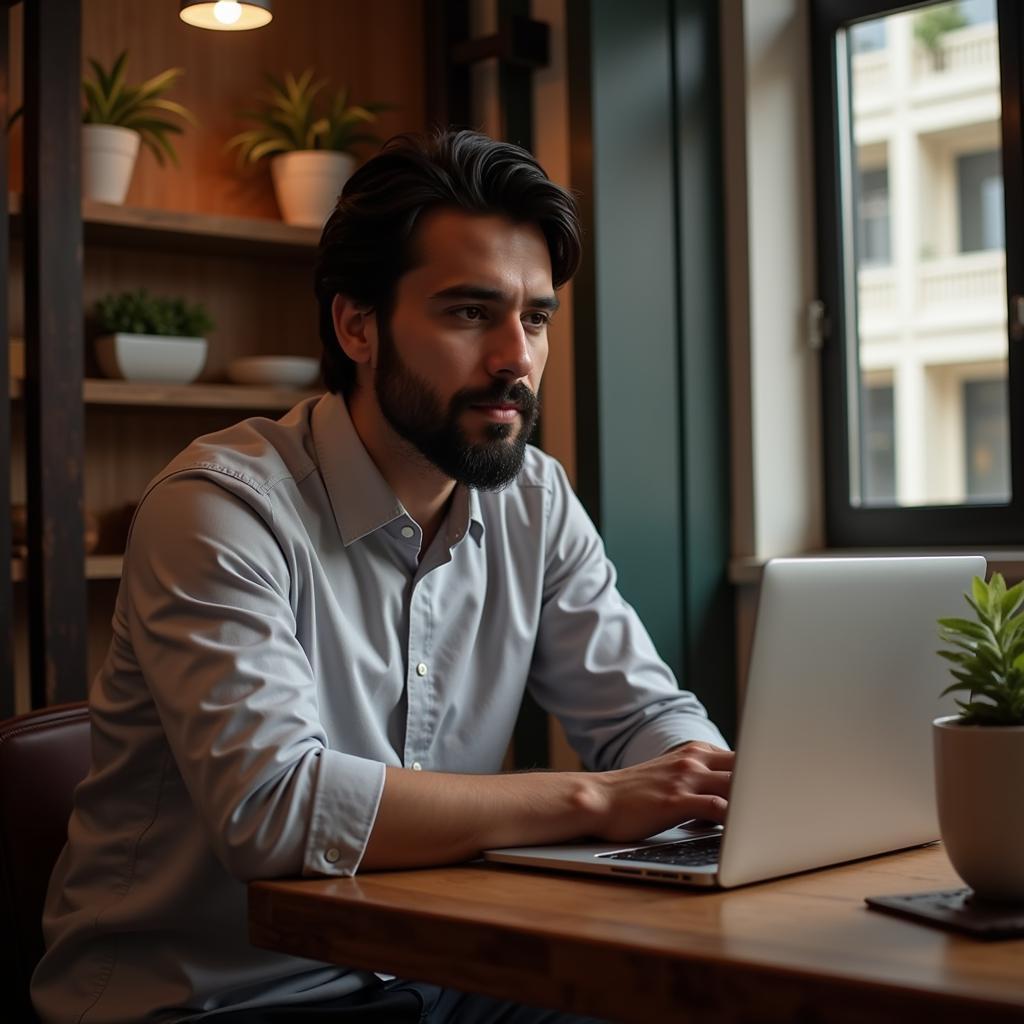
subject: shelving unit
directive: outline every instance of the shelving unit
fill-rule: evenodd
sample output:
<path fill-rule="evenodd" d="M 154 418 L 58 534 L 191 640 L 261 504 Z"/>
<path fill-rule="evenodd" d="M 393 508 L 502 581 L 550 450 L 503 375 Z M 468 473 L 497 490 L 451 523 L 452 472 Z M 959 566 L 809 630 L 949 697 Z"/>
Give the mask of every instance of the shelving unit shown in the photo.
<path fill-rule="evenodd" d="M 100 405 L 171 408 L 198 408 L 249 411 L 276 411 L 289 409 L 302 400 L 319 394 L 318 390 L 307 390 L 228 384 L 197 384 L 180 385 L 87 378 L 83 381 L 83 401 L 88 405 Z M 10 397 L 15 400 L 22 399 L 23 381 L 12 378 L 10 384 Z"/>
<path fill-rule="evenodd" d="M 123 559 L 121 555 L 91 555 L 86 558 L 85 565 L 85 577 L 90 580 L 115 580 L 120 578 L 121 574 Z M 11 558 L 11 580 L 16 583 L 24 582 L 26 578 L 26 559 L 18 557 Z"/>
<path fill-rule="evenodd" d="M 292 226 L 273 220 L 130 207 L 83 200 L 82 213 L 85 244 L 90 245 L 126 245 L 177 252 L 195 252 L 200 249 L 205 255 L 284 256 L 308 254 L 316 250 L 320 233 L 316 229 Z M 8 195 L 8 210 L 15 235 L 21 230 L 21 195 L 13 192 Z"/>
<path fill-rule="evenodd" d="M 266 169 L 240 172 L 225 148 L 265 71 L 278 75 L 312 66 L 357 98 L 387 104 L 376 131 L 383 138 L 436 123 L 468 122 L 468 99 L 457 108 L 449 102 L 449 41 L 468 32 L 467 4 L 442 1 L 379 0 L 373 6 L 335 0 L 292 0 L 270 26 L 237 39 L 184 26 L 176 17 L 178 4 L 138 5 L 137 0 L 48 1 L 46 18 L 37 5 L 11 4 L 8 19 L 8 110 L 24 104 L 24 116 L 1 147 L 10 176 L 0 176 L 0 220 L 6 195 L 7 248 L 0 244 L 0 263 L 8 259 L 9 309 L 0 308 L 0 335 L 26 337 L 41 370 L 27 384 L 14 375 L 0 390 L 9 394 L 9 438 L 9 504 L 30 506 L 29 558 L 11 560 L 15 696 L 0 695 L 4 710 L 26 710 L 30 692 L 32 703 L 77 699 L 105 653 L 127 519 L 148 481 L 191 440 L 254 414 L 278 415 L 317 391 L 224 384 L 228 364 L 235 358 L 260 355 L 320 355 L 312 279 L 320 231 L 281 223 Z M 123 49 L 131 54 L 129 76 L 138 80 L 172 66 L 186 69 L 172 96 L 195 114 L 197 123 L 175 139 L 180 165 L 161 167 L 144 151 L 136 164 L 125 207 L 79 200 L 78 142 L 70 112 L 78 101 L 86 57 L 109 64 Z M 82 316 L 104 294 L 139 288 L 205 305 L 214 320 L 203 374 L 195 385 L 174 386 L 102 379 L 88 341 L 83 349 Z M 101 538 L 96 552 L 81 561 L 82 511 L 96 518 Z M 20 189 L 38 199 L 34 218 L 25 215 Z"/>

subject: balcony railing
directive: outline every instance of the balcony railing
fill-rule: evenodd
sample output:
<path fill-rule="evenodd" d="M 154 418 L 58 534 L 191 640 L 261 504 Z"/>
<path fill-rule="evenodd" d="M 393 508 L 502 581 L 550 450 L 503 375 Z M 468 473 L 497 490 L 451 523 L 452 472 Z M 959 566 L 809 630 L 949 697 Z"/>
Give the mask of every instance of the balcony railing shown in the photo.
<path fill-rule="evenodd" d="M 983 73 L 997 76 L 999 63 L 997 27 L 995 23 L 990 22 L 950 32 L 941 37 L 937 51 L 932 53 L 920 46 L 916 48 L 914 67 L 915 77 L 920 78 L 938 75 L 970 73 L 975 74 Z"/>
<path fill-rule="evenodd" d="M 870 330 L 881 321 L 890 320 L 896 315 L 898 304 L 898 295 L 895 271 L 890 265 L 881 267 L 868 267 L 861 270 L 858 275 L 858 287 L 859 319 L 862 329 Z"/>
<path fill-rule="evenodd" d="M 918 308 L 927 312 L 937 306 L 995 304 L 995 308 L 1001 308 L 1006 294 L 1005 255 L 1001 249 L 982 252 L 963 254 L 952 258 L 921 263 L 918 275 Z"/>
<path fill-rule="evenodd" d="M 930 328 L 952 315 L 959 321 L 977 319 L 979 323 L 988 323 L 1004 314 L 1006 289 L 1005 256 L 1003 250 L 990 250 L 923 262 L 916 269 L 913 319 L 915 323 L 927 322 Z M 890 332 L 902 326 L 898 322 L 904 305 L 900 300 L 898 277 L 894 266 L 863 268 L 858 275 L 858 317 L 862 333 Z"/>
<path fill-rule="evenodd" d="M 852 61 L 853 89 L 853 99 L 855 106 L 886 99 L 889 93 L 892 74 L 889 49 L 881 49 L 853 55 Z"/>

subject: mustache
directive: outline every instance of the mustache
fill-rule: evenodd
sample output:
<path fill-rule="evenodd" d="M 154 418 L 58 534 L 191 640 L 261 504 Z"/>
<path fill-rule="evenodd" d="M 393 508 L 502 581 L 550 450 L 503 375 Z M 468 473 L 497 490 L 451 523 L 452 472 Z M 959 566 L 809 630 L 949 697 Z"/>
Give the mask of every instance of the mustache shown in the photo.
<path fill-rule="evenodd" d="M 524 417 L 528 419 L 536 409 L 538 402 L 537 395 L 521 381 L 508 385 L 498 381 L 493 387 L 486 389 L 467 389 L 457 392 L 450 401 L 451 411 L 456 414 L 476 405 L 504 404 L 513 404 L 517 406 Z"/>

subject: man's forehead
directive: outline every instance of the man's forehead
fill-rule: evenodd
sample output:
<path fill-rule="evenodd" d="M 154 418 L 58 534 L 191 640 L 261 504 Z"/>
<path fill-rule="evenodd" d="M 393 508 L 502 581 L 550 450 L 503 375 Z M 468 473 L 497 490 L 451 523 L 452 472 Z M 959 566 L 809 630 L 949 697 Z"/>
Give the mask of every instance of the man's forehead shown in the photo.
<path fill-rule="evenodd" d="M 499 287 L 501 279 L 524 280 L 532 290 L 552 291 L 550 254 L 543 233 L 535 224 L 514 221 L 500 214 L 479 214 L 445 208 L 428 211 L 420 220 L 411 240 L 411 265 L 409 273 L 414 273 L 425 284 L 428 277 L 436 291 L 467 279 Z"/>

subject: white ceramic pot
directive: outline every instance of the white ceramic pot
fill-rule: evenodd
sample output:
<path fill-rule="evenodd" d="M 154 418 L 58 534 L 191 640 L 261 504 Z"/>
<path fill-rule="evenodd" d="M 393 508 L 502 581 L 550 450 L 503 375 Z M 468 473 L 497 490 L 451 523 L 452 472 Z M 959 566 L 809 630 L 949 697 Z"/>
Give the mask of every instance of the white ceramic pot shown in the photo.
<path fill-rule="evenodd" d="M 109 377 L 135 381 L 174 383 L 190 383 L 198 377 L 206 361 L 207 339 L 117 333 L 96 338 L 97 359 L 103 373 Z"/>
<path fill-rule="evenodd" d="M 123 204 L 127 193 L 140 145 L 140 134 L 133 129 L 101 124 L 84 124 L 82 128 L 82 152 L 83 194 L 85 198 L 115 204 Z"/>
<path fill-rule="evenodd" d="M 343 186 L 355 168 L 355 159 L 349 154 L 331 151 L 307 150 L 279 154 L 271 159 L 271 173 L 278 204 L 286 223 L 301 226 L 321 228 L 333 209 Z"/>
<path fill-rule="evenodd" d="M 981 898 L 1007 902 L 1024 902 L 1024 803 L 1021 793 L 1024 782 L 1024 726 L 963 726 L 955 715 L 934 720 L 933 727 L 937 799 L 941 836 L 952 864 L 963 880 Z"/>

